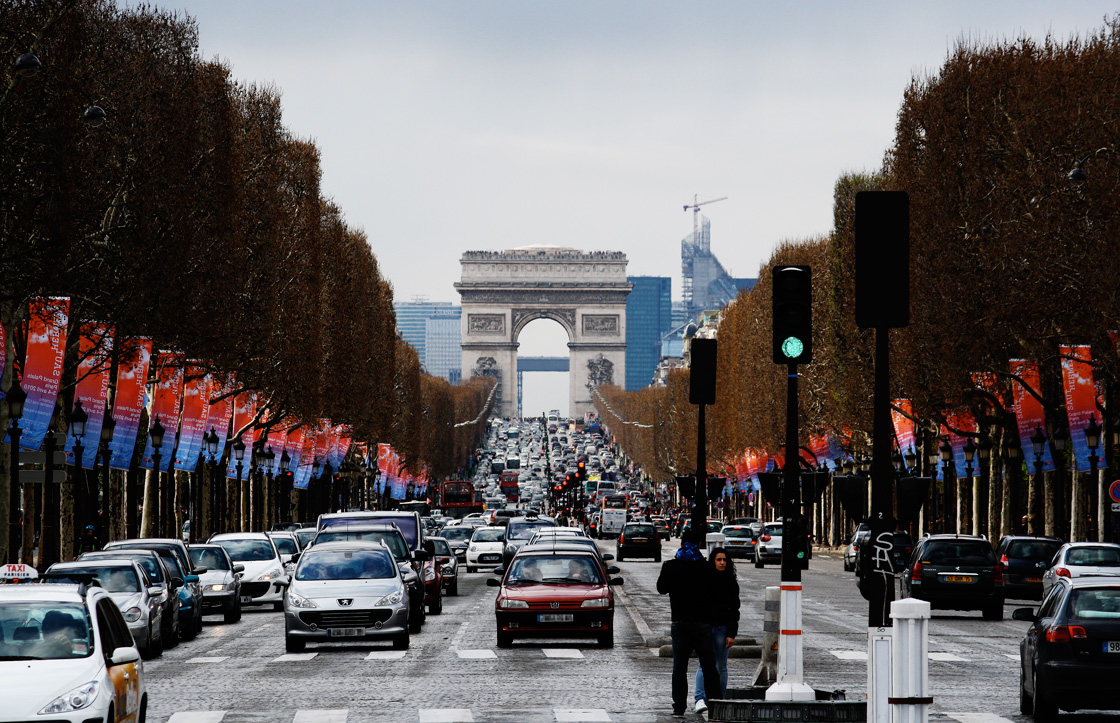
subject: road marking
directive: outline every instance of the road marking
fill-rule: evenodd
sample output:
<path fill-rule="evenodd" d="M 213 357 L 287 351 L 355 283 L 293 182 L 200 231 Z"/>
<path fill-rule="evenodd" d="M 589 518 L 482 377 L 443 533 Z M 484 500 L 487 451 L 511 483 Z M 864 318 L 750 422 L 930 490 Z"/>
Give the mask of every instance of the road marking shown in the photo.
<path fill-rule="evenodd" d="M 1021 656 L 1018 654 L 1006 654 L 1005 652 L 1004 656 L 1012 660 L 1019 661 L 1020 661 Z"/>
<path fill-rule="evenodd" d="M 377 650 L 369 652 L 365 660 L 398 660 L 406 656 L 407 651 L 403 650 Z"/>
<path fill-rule="evenodd" d="M 605 709 L 565 709 L 555 708 L 554 712 L 558 723 L 610 722 L 611 720 Z"/>
<path fill-rule="evenodd" d="M 286 653 L 273 660 L 272 662 L 298 662 L 309 661 L 316 657 L 319 653 L 314 652 L 310 653 Z"/>
<path fill-rule="evenodd" d="M 580 650 L 576 649 L 548 648 L 541 649 L 546 658 L 582 659 L 585 657 Z"/>
<path fill-rule="evenodd" d="M 219 663 L 230 658 L 227 656 L 211 656 L 209 657 L 197 657 L 186 660 L 185 662 L 190 664 Z"/>
<path fill-rule="evenodd" d="M 346 723 L 348 713 L 347 709 L 323 709 L 321 710 L 300 710 L 296 712 L 293 723 Z"/>
<path fill-rule="evenodd" d="M 660 648 L 649 648 L 650 651 L 653 656 L 658 657 L 659 657 L 660 653 Z"/>
<path fill-rule="evenodd" d="M 945 662 L 969 662 L 969 659 L 963 658 L 951 653 L 937 652 L 930 652 L 927 657 L 931 660 Z"/>
<path fill-rule="evenodd" d="M 173 713 L 167 723 L 221 723 L 227 711 L 188 711 Z"/>
<path fill-rule="evenodd" d="M 653 637 L 653 632 L 635 606 L 631 604 L 628 595 L 619 588 L 614 591 L 616 596 L 623 604 L 628 613 L 644 640 L 646 640 Z"/>
<path fill-rule="evenodd" d="M 955 719 L 961 723 L 1013 723 L 1008 719 L 1004 718 L 992 713 L 948 712 L 943 715 Z"/>
<path fill-rule="evenodd" d="M 419 723 L 473 723 L 474 719 L 470 709 L 419 709 Z"/>
<path fill-rule="evenodd" d="M 457 651 L 459 659 L 496 659 L 496 655 L 494 651 L 489 649 L 469 649 L 465 650 L 461 649 Z"/>
<path fill-rule="evenodd" d="M 842 660 L 865 661 L 868 659 L 867 651 L 849 650 L 830 650 L 829 653 Z"/>
<path fill-rule="evenodd" d="M 453 637 L 449 646 L 449 649 L 453 650 L 457 650 L 460 642 L 470 623 L 465 621 L 460 624 L 459 629 Z"/>

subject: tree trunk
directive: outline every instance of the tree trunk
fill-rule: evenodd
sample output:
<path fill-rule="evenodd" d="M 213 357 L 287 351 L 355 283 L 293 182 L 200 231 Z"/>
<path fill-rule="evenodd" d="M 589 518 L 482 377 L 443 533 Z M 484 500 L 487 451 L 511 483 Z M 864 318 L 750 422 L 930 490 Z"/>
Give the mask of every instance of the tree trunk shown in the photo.
<path fill-rule="evenodd" d="M 83 521 L 80 517 L 77 496 L 81 494 L 78 478 L 80 474 L 80 470 L 75 470 L 76 474 L 69 480 L 63 482 L 60 487 L 60 516 L 60 542 L 59 561 L 68 561 L 74 559 L 76 550 L 75 543 L 76 535 L 75 528 L 79 526 L 84 527 Z"/>
<path fill-rule="evenodd" d="M 1001 526 L 1000 531 L 1002 536 L 1012 534 L 1016 531 L 1018 520 L 1013 518 L 1018 508 L 1014 503 L 1013 496 L 1014 490 L 1020 488 L 1018 484 L 1020 469 L 1017 458 L 1013 458 L 1004 466 L 1001 481 Z"/>
<path fill-rule="evenodd" d="M 43 504 L 40 540 L 40 553 L 39 568 L 46 568 L 60 560 L 60 508 L 59 504 L 60 482 L 43 483 Z"/>
<path fill-rule="evenodd" d="M 1058 470 L 1054 470 L 1050 475 L 1050 485 L 1045 485 L 1045 472 L 1044 475 L 1044 534 L 1048 536 L 1054 536 L 1057 528 L 1056 521 L 1055 499 L 1057 494 L 1056 487 L 1057 487 L 1056 480 L 1058 474 Z"/>
<path fill-rule="evenodd" d="M 1103 542 L 1108 540 L 1108 524 L 1111 514 L 1110 497 L 1108 491 L 1109 487 L 1106 474 L 1107 468 L 1097 470 L 1097 541 Z"/>
<path fill-rule="evenodd" d="M 127 533 L 125 529 L 126 523 L 124 496 L 124 472 L 117 470 L 110 470 L 109 486 L 110 514 L 108 530 L 108 538 L 105 542 L 112 540 L 123 539 Z"/>
<path fill-rule="evenodd" d="M 251 499 L 250 499 L 252 472 L 250 472 L 248 479 L 242 479 L 239 492 L 239 531 L 243 532 L 250 529 L 251 517 Z"/>
<path fill-rule="evenodd" d="M 24 516 L 24 523 L 22 533 L 22 545 L 21 562 L 35 566 L 35 532 L 38 509 L 38 502 L 33 485 L 22 484 L 23 490 Z"/>
<path fill-rule="evenodd" d="M 155 470 L 149 470 L 145 476 L 144 481 L 142 511 L 139 534 L 143 538 L 149 538 L 157 536 L 156 521 L 159 503 L 159 472 Z"/>

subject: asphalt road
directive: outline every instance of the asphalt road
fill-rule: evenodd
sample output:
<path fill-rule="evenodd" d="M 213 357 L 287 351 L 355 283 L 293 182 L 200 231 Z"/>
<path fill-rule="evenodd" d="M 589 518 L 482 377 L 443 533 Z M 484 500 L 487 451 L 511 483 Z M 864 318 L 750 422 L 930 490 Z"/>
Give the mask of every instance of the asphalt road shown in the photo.
<path fill-rule="evenodd" d="M 387 644 L 309 645 L 305 654 L 288 655 L 284 653 L 282 613 L 247 609 L 240 623 L 224 625 L 219 617 L 209 618 L 202 635 L 146 663 L 150 721 L 178 723 L 363 723 L 368 721 L 443 722 L 613 721 L 654 723 L 671 720 L 670 681 L 672 659 L 657 657 L 652 638 L 668 634 L 669 600 L 655 592 L 658 563 L 628 560 L 620 565 L 625 582 L 616 616 L 615 648 L 599 649 L 590 641 L 518 641 L 512 649 L 496 649 L 492 589 L 485 586 L 486 574 L 461 572 L 458 597 L 446 597 L 443 615 L 430 617 L 408 651 L 392 651 Z M 1031 720 L 1018 713 L 1018 643 L 1027 624 L 1010 620 L 1010 610 L 1028 603 L 1009 602 L 1004 622 L 983 621 L 979 613 L 934 613 L 929 637 L 932 720 L 962 723 L 995 723 Z M 803 577 L 806 681 L 815 688 L 845 690 L 848 699 L 863 699 L 866 686 L 866 602 L 860 597 L 852 574 L 843 572 L 839 553 L 818 552 Z M 778 584 L 778 567 L 756 568 L 740 561 L 738 569 L 743 605 L 741 636 L 761 637 L 763 613 L 762 588 Z M 757 659 L 734 658 L 729 661 L 729 687 L 747 687 L 756 671 Z M 1120 723 L 1120 715 L 1076 714 L 1078 723 Z M 676 540 L 663 544 L 666 557 L 676 549 Z"/>

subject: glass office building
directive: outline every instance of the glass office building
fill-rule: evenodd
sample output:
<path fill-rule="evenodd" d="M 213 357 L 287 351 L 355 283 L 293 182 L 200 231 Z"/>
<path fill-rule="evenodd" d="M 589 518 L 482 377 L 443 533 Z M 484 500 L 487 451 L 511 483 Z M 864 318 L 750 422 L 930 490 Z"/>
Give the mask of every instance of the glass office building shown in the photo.
<path fill-rule="evenodd" d="M 661 355 L 661 338 L 672 326 L 671 278 L 654 276 L 630 276 L 627 280 L 635 286 L 627 298 L 626 319 L 626 370 L 625 389 L 632 391 L 644 388 L 651 383 Z"/>
<path fill-rule="evenodd" d="M 448 302 L 431 302 L 418 297 L 411 302 L 394 303 L 398 333 L 410 345 L 417 350 L 420 362 L 429 374 L 447 379 L 456 384 L 461 377 L 461 330 L 460 326 L 461 308 Z"/>

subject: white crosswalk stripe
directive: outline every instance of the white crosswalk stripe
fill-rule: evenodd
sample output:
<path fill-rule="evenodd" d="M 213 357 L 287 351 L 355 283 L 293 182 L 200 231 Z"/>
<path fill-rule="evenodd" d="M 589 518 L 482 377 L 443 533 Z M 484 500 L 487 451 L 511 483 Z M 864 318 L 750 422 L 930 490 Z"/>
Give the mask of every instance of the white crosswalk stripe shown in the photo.
<path fill-rule="evenodd" d="M 195 657 L 184 661 L 189 664 L 196 664 L 219 663 L 228 659 L 229 659 L 229 656 L 204 656 L 200 657 Z"/>
<path fill-rule="evenodd" d="M 555 708 L 554 711 L 556 717 L 557 723 L 581 723 L 608 722 L 612 720 L 605 709 L 567 709 Z"/>
<path fill-rule="evenodd" d="M 284 654 L 274 659 L 272 662 L 300 662 L 309 661 L 315 658 L 319 654 L 315 652 L 310 653 L 290 653 Z"/>
<path fill-rule="evenodd" d="M 186 711 L 174 713 L 167 722 L 169 723 L 221 723 L 227 711 Z"/>
<path fill-rule="evenodd" d="M 325 709 L 323 710 L 301 710 L 296 712 L 293 723 L 346 723 L 348 712 L 346 709 Z"/>
<path fill-rule="evenodd" d="M 579 649 L 547 648 L 542 649 L 544 657 L 560 659 L 584 659 L 584 655 Z"/>
<path fill-rule="evenodd" d="M 841 660 L 863 661 L 867 661 L 867 651 L 849 650 L 830 650 L 829 653 Z"/>
<path fill-rule="evenodd" d="M 962 723 L 1014 723 L 1010 720 L 991 713 L 948 712 L 945 715 Z"/>
<path fill-rule="evenodd" d="M 370 651 L 364 660 L 399 660 L 404 658 L 408 651 L 402 650 L 377 650 L 373 651 Z"/>
<path fill-rule="evenodd" d="M 943 662 L 969 662 L 969 659 L 963 658 L 951 653 L 941 652 L 930 652 L 927 657 L 931 660 Z"/>
<path fill-rule="evenodd" d="M 470 709 L 422 709 L 419 709 L 419 723 L 474 723 L 473 715 Z"/>
<path fill-rule="evenodd" d="M 497 657 L 495 651 L 488 649 L 460 649 L 457 652 L 459 658 L 464 659 L 496 659 Z"/>

